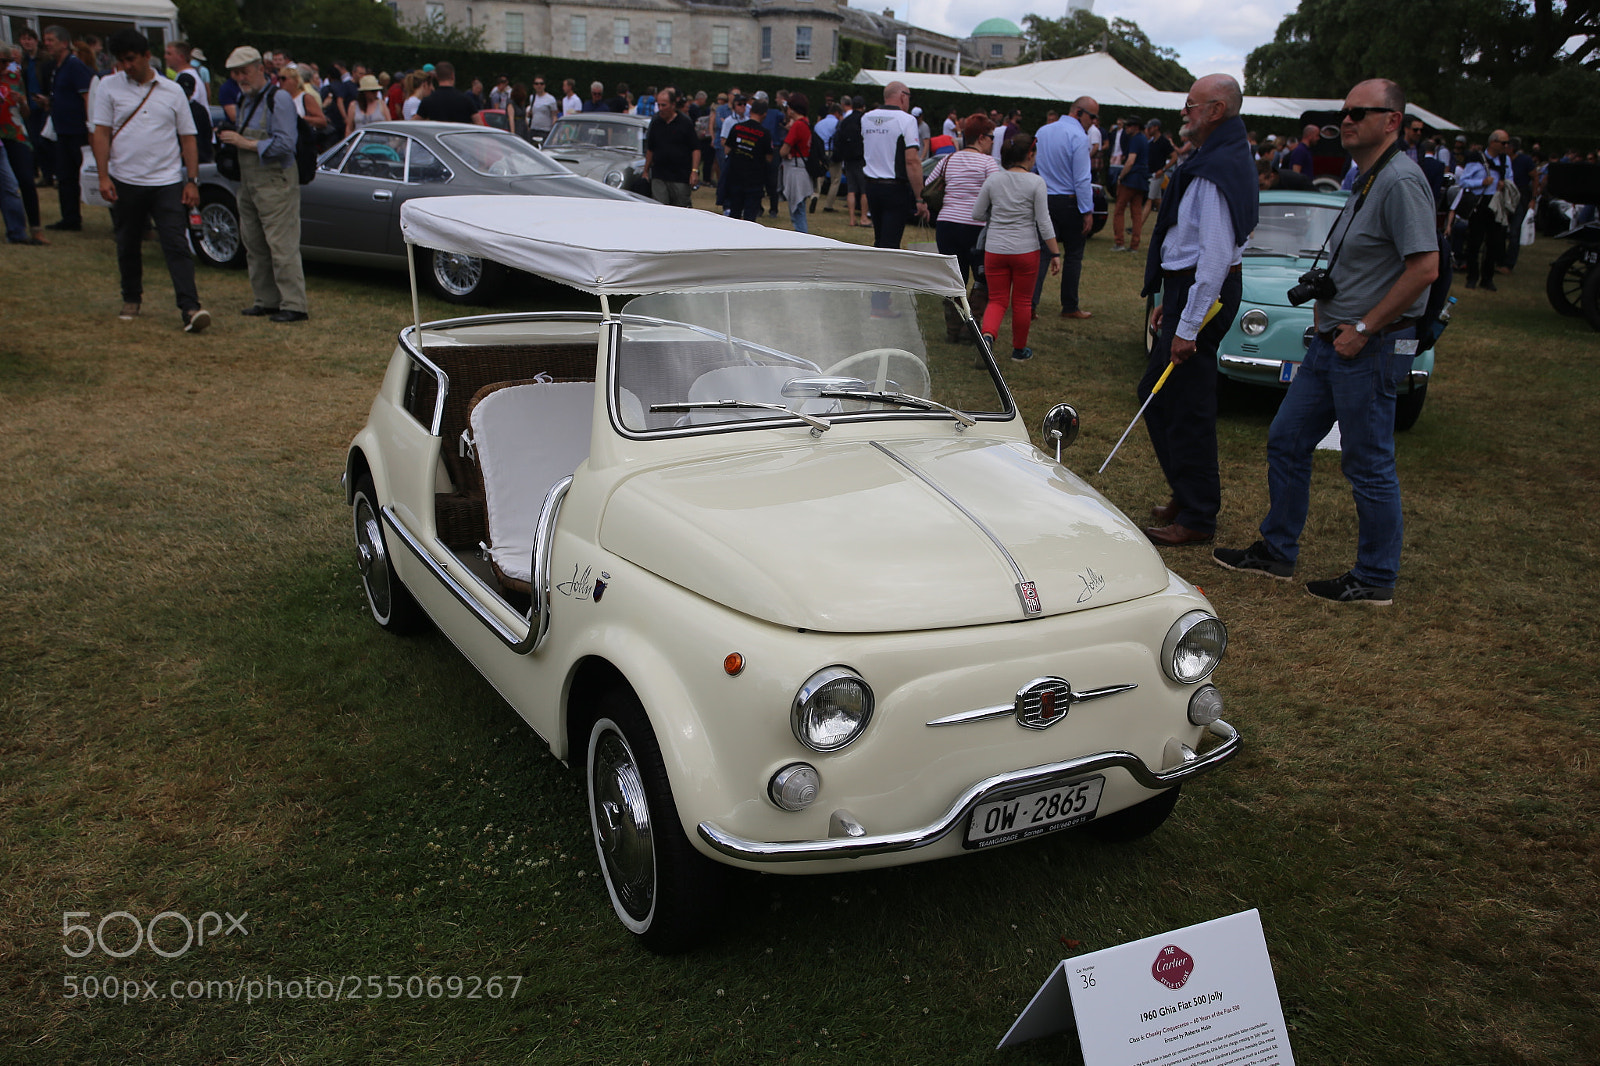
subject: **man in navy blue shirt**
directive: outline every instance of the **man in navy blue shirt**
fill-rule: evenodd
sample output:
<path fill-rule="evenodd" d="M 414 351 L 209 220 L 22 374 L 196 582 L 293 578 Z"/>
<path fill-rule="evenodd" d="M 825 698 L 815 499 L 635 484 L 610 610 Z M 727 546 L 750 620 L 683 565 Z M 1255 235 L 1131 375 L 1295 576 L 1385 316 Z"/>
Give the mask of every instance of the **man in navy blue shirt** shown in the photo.
<path fill-rule="evenodd" d="M 69 31 L 59 26 L 49 26 L 43 32 L 43 46 L 55 62 L 50 93 L 50 115 L 56 135 L 56 172 L 62 219 L 45 227 L 54 230 L 79 231 L 82 227 L 81 200 L 79 177 L 82 161 L 82 149 L 88 144 L 87 96 L 95 75 L 72 51 L 72 39 Z"/>

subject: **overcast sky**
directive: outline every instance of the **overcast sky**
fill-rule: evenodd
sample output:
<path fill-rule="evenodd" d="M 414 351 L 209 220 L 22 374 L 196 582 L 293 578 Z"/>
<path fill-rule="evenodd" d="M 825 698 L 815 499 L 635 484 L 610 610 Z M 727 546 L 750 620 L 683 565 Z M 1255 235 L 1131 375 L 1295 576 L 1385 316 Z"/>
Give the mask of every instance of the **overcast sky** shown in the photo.
<path fill-rule="evenodd" d="M 1194 74 L 1229 73 L 1242 81 L 1245 57 L 1257 46 L 1270 42 L 1281 19 L 1298 6 L 1298 0 L 1093 0 L 1094 13 L 1108 20 L 1120 17 L 1137 23 L 1156 45 L 1176 49 L 1180 62 Z M 1038 3 L 1033 0 L 894 0 L 896 16 L 913 24 L 963 39 L 984 19 L 1003 16 L 1022 26 L 1027 13 L 1058 19 L 1066 14 L 1066 0 Z M 889 0 L 850 0 L 853 7 L 880 11 L 891 5 Z"/>

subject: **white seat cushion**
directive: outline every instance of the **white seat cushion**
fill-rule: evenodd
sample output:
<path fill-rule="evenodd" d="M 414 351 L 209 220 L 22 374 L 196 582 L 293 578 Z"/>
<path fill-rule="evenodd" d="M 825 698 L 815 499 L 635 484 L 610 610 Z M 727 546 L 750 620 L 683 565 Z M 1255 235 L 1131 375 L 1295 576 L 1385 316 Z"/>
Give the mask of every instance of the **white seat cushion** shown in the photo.
<path fill-rule="evenodd" d="M 595 385 L 590 382 L 524 384 L 498 389 L 478 401 L 468 417 L 485 488 L 491 558 L 504 575 L 531 583 L 532 549 L 537 520 L 545 495 L 556 482 L 573 472 L 589 455 Z"/>

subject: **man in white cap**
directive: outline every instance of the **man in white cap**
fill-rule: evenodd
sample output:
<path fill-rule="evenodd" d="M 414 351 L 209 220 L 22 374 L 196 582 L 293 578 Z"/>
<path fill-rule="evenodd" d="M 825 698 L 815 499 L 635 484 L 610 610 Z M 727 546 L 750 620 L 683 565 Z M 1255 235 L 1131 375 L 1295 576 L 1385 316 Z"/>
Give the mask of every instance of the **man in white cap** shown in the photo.
<path fill-rule="evenodd" d="M 300 193 L 296 155 L 298 117 L 289 93 L 268 84 L 259 50 L 243 45 L 232 52 L 225 63 L 229 74 L 243 94 L 238 105 L 237 130 L 225 130 L 218 135 L 221 142 L 238 149 L 240 174 L 239 219 L 255 303 L 241 312 L 244 316 L 265 316 L 280 324 L 307 320 L 308 306 L 300 248 Z"/>

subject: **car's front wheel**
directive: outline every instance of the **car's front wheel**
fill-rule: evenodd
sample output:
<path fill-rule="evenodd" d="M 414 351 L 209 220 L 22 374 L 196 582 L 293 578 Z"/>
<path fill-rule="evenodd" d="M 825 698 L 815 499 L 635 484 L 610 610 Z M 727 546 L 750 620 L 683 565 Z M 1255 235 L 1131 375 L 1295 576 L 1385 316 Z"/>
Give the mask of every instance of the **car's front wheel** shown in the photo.
<path fill-rule="evenodd" d="M 413 632 L 421 626 L 425 617 L 420 607 L 393 571 L 382 527 L 377 497 L 371 476 L 364 473 L 357 483 L 353 496 L 352 511 L 357 562 L 369 608 L 374 620 L 384 629 L 394 633 Z"/>
<path fill-rule="evenodd" d="M 1546 281 L 1547 297 L 1553 308 L 1563 315 L 1576 316 L 1582 314 L 1582 295 L 1589 268 L 1585 246 L 1575 245 L 1559 254 L 1549 268 Z"/>
<path fill-rule="evenodd" d="M 245 251 L 236 200 L 226 189 L 207 186 L 201 189 L 200 213 L 202 225 L 199 237 L 194 241 L 196 253 L 202 261 L 216 267 L 238 269 L 245 267 Z"/>
<path fill-rule="evenodd" d="M 454 304 L 488 305 L 494 302 L 503 287 L 506 272 L 502 266 L 476 257 L 436 250 L 429 253 L 424 273 L 429 287 L 441 299 Z"/>
<path fill-rule="evenodd" d="M 604 696 L 598 717 L 590 731 L 586 764 L 591 826 L 606 887 L 617 917 L 652 953 L 671 954 L 688 950 L 705 938 L 718 911 L 726 871 L 694 849 L 681 828 L 656 737 L 636 696 L 624 687 Z"/>
<path fill-rule="evenodd" d="M 1083 828 L 1089 834 L 1107 842 L 1118 843 L 1140 839 L 1154 832 L 1168 819 L 1179 799 L 1182 786 L 1175 786 L 1155 796 L 1123 810 L 1089 822 Z"/>

